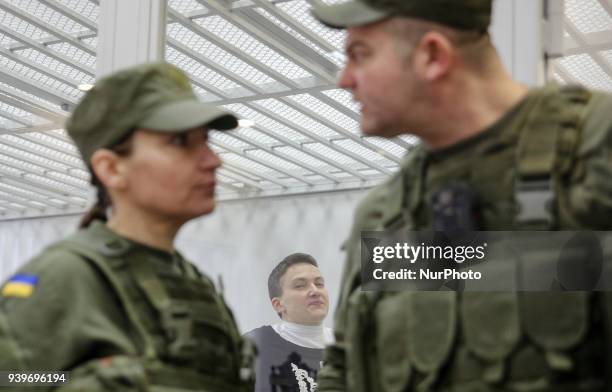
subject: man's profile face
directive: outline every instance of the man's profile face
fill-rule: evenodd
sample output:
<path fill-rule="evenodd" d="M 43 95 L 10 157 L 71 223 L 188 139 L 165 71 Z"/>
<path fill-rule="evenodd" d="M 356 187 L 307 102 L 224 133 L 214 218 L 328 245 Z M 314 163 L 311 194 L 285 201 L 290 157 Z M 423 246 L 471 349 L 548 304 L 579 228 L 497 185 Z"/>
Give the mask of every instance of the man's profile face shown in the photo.
<path fill-rule="evenodd" d="M 365 26 L 348 28 L 347 33 L 347 38 L 345 46 L 347 57 L 347 63 L 339 76 L 338 83 L 339 87 L 350 90 L 355 101 L 361 105 L 361 129 L 367 136 L 374 136 L 393 137 L 405 132 L 408 125 L 405 120 L 410 113 L 415 88 L 408 56 L 398 51 L 399 38 L 386 29 L 387 20 L 382 22 Z"/>
<path fill-rule="evenodd" d="M 319 269 L 313 265 L 305 263 L 299 263 L 291 266 L 281 278 L 280 283 L 282 290 L 280 297 L 274 297 L 273 302 L 276 311 L 281 314 L 282 320 L 305 325 L 320 325 L 328 312 L 328 292 L 323 278 Z"/>

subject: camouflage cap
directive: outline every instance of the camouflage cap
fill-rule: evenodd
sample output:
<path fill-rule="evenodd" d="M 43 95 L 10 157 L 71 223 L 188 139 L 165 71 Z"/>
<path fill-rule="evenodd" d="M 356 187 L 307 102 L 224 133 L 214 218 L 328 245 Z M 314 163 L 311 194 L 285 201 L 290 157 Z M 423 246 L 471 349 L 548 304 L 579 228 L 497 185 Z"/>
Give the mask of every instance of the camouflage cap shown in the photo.
<path fill-rule="evenodd" d="M 77 106 L 66 124 L 66 130 L 77 146 L 85 162 L 89 163 L 92 154 L 98 149 L 112 146 L 122 140 L 135 128 L 143 128 L 164 133 L 180 132 L 202 125 L 206 125 L 213 129 L 226 130 L 234 128 L 238 125 L 237 118 L 229 112 L 199 101 L 192 90 L 188 77 L 179 68 L 164 62 L 140 65 L 120 71 L 98 81 Z"/>
<path fill-rule="evenodd" d="M 487 31 L 491 20 L 492 0 L 350 0 L 339 4 L 327 5 L 320 1 L 313 7 L 313 15 L 324 24 L 333 28 L 344 28 L 365 25 L 377 22 L 393 16 L 411 17 L 441 24 L 450 27 L 463 30 Z"/>

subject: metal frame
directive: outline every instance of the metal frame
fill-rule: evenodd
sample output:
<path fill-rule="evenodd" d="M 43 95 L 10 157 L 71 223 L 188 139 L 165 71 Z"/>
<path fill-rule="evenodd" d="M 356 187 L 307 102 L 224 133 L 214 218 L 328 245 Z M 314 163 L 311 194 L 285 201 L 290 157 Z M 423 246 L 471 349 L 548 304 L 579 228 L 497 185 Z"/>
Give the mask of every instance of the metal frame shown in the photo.
<path fill-rule="evenodd" d="M 242 200 L 252 198 L 347 190 L 373 186 L 386 178 L 398 169 L 400 158 L 397 151 L 409 151 L 414 145 L 407 139 L 392 139 L 393 153 L 352 129 L 344 129 L 334 117 L 326 117 L 315 108 L 294 100 L 293 96 L 308 95 L 355 123 L 359 122 L 359 113 L 345 102 L 328 96 L 327 92 L 336 90 L 335 81 L 339 60 L 334 54 L 343 51 L 341 47 L 316 31 L 308 23 L 309 16 L 295 17 L 291 1 L 299 7 L 310 5 L 313 0 L 194 0 L 203 7 L 186 13 L 167 7 L 167 24 L 180 27 L 196 38 L 216 47 L 216 58 L 167 35 L 165 45 L 211 75 L 224 78 L 234 87 L 228 88 L 214 80 L 190 74 L 193 83 L 205 101 L 218 105 L 240 108 L 259 119 L 251 129 L 255 132 L 238 131 L 222 137 L 212 134 L 211 141 L 214 149 L 223 157 L 227 157 L 219 171 L 219 195 L 222 200 Z M 0 15 L 9 15 L 41 30 L 47 36 L 30 36 L 27 30 L 15 31 L 7 24 L 0 23 L 0 38 L 3 34 L 10 42 L 0 45 L 0 60 L 13 66 L 0 66 L 0 102 L 10 107 L 6 110 L 0 108 L 0 117 L 7 119 L 9 128 L 0 129 L 0 220 L 81 212 L 86 206 L 86 189 L 76 189 L 75 185 L 87 181 L 87 171 L 75 151 L 54 144 L 53 139 L 70 143 L 65 135 L 58 133 L 82 93 L 77 90 L 80 84 L 96 79 L 97 70 L 55 45 L 68 44 L 74 53 L 96 57 L 96 50 L 87 40 L 98 36 L 100 26 L 93 20 L 68 7 L 59 0 L 0 0 Z M 533 0 L 498 0 L 498 6 L 506 17 L 499 19 L 493 31 L 504 60 L 508 60 L 514 76 L 531 84 L 539 83 L 538 64 L 547 45 L 547 26 L 539 27 L 540 10 Z M 602 52 L 612 50 L 612 31 L 582 33 L 567 14 L 562 22 L 568 35 L 563 40 L 565 58 L 550 61 L 550 72 L 563 83 L 585 82 L 583 77 L 564 66 L 567 56 L 586 55 L 612 80 L 612 63 Z M 255 45 L 265 47 L 269 56 L 283 56 L 276 63 L 293 64 L 306 72 L 309 77 L 293 79 L 281 69 L 270 68 L 270 58 L 258 60 L 262 54 L 243 50 L 239 44 L 212 33 L 201 23 L 211 16 L 220 20 L 229 28 L 237 29 Z M 20 1 L 36 1 L 59 15 L 79 24 L 84 29 L 70 34 L 16 5 Z M 248 75 L 231 71 L 225 64 L 231 60 L 240 60 L 271 82 L 255 83 Z M 296 116 L 275 112 L 265 101 L 278 103 L 326 131 L 322 134 L 297 120 Z M 344 141 L 349 141 L 368 151 L 368 157 L 344 148 Z M 596 0 L 602 10 L 612 19 L 612 0 Z M 148 33 L 139 30 L 146 45 L 155 46 L 157 41 L 146 40 L 146 34 L 154 34 L 154 23 Z M 66 93 L 36 81 L 45 78 L 61 87 Z M 525 34 L 543 37 L 529 44 L 524 38 Z M 78 0 L 92 5 L 99 7 L 99 0 Z M 528 15 L 528 28 L 519 31 L 517 21 L 523 26 Z M 50 139 L 35 138 L 36 133 L 46 134 Z M 287 136 L 280 126 L 297 136 Z M 242 149 L 234 146 L 233 140 L 243 144 Z M 35 156 L 46 158 L 47 166 Z M 328 149 L 322 154 L 317 146 Z M 55 182 L 46 184 L 43 177 Z M 537 0 L 538 4 L 551 0 Z M 156 2 L 163 0 L 138 0 Z"/>

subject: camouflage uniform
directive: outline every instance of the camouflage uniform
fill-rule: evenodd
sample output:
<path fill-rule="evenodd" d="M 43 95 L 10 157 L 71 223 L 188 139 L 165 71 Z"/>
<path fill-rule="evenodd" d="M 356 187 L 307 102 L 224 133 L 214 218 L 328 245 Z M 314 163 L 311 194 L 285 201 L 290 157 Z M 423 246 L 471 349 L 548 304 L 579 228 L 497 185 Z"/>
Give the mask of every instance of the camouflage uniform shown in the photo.
<path fill-rule="evenodd" d="M 210 280 L 178 253 L 172 254 L 131 241 L 115 234 L 99 221 L 95 221 L 91 226 L 64 240 L 49 247 L 17 273 L 21 276 L 37 276 L 38 281 L 29 297 L 4 296 L 0 298 L 1 336 L 0 369 L 15 370 L 70 370 L 72 382 L 59 390 L 108 391 L 112 390 L 141 391 L 149 390 L 170 391 L 250 391 L 252 386 L 239 377 L 243 366 L 243 343 L 230 311 Z"/>
<path fill-rule="evenodd" d="M 0 369 L 15 371 L 70 371 L 69 382 L 56 389 L 63 391 L 217 391 L 251 391 L 253 387 L 251 373 L 252 347 L 242 340 L 231 312 L 211 281 L 177 252 L 170 253 L 131 241 L 113 232 L 100 220 L 68 238 L 50 246 L 28 263 L 2 286 L 0 298 Z M 97 82 L 77 107 L 66 128 L 87 163 L 96 150 L 117 145 L 139 127 L 162 133 L 182 132 L 203 125 L 222 130 L 236 128 L 237 120 L 232 114 L 199 102 L 193 93 L 186 74 L 165 62 L 139 66 L 117 73 Z"/>
<path fill-rule="evenodd" d="M 604 343 L 610 339 L 606 329 L 609 301 L 587 293 L 469 293 L 405 292 L 376 294 L 360 291 L 360 231 L 406 227 L 412 230 L 431 229 L 430 195 L 449 182 L 460 180 L 469 182 L 481 197 L 484 229 L 491 230 L 536 229 L 605 229 L 611 227 L 612 199 L 609 154 L 612 147 L 612 122 L 607 115 L 612 108 L 612 97 L 578 90 L 559 94 L 556 85 L 532 92 L 519 106 L 486 132 L 443 151 L 429 152 L 421 145 L 404 160 L 401 171 L 369 194 L 357 209 L 352 233 L 346 245 L 347 257 L 335 325 L 337 343 L 327 350 L 327 365 L 319 374 L 320 391 L 364 391 L 445 390 L 460 391 L 535 390 L 602 390 L 608 370 L 604 367 L 608 357 Z M 551 220 L 521 222 L 517 217 L 519 207 L 514 189 L 521 176 L 548 174 L 552 176 L 556 198 Z M 554 140 L 557 136 L 568 142 L 555 145 Z"/>
<path fill-rule="evenodd" d="M 610 389 L 609 360 L 611 307 L 608 293 L 569 292 L 561 293 L 468 292 L 362 292 L 360 236 L 361 231 L 432 229 L 433 214 L 431 200 L 438 190 L 457 182 L 467 184 L 479 198 L 482 229 L 488 230 L 605 230 L 612 227 L 612 168 L 610 159 L 612 148 L 612 96 L 576 88 L 561 88 L 550 84 L 544 88 L 532 90 L 526 98 L 491 127 L 478 135 L 442 150 L 430 151 L 422 145 L 411 151 L 402 163 L 400 172 L 370 192 L 357 209 L 351 234 L 345 245 L 347 257 L 335 321 L 336 344 L 326 350 L 326 365 L 318 375 L 319 391 L 515 391 L 597 391 Z M 342 19 L 350 19 L 357 24 L 372 22 L 388 16 L 393 8 L 410 7 L 407 16 L 421 17 L 417 5 L 436 7 L 447 0 L 401 2 L 372 0 L 345 3 L 338 8 L 322 6 L 314 13 L 329 26 L 342 27 Z M 527 214 L 521 200 L 534 184 L 552 199 L 550 207 L 544 204 Z M 458 27 L 431 14 L 424 13 L 423 18 Z"/>

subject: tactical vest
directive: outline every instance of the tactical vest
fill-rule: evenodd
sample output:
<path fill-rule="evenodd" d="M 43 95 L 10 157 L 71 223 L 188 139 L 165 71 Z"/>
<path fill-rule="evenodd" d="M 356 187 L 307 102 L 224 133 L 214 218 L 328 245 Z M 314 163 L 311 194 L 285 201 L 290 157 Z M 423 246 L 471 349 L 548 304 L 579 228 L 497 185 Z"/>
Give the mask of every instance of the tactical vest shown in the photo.
<path fill-rule="evenodd" d="M 609 306 L 608 295 L 582 292 L 543 293 L 487 292 L 369 292 L 360 290 L 357 284 L 359 263 L 353 263 L 351 271 L 345 272 L 349 281 L 343 293 L 348 298 L 343 323 L 345 328 L 347 383 L 349 391 L 374 391 L 399 392 L 411 390 L 422 391 L 594 391 L 605 390 L 603 363 L 604 357 L 603 306 Z M 509 164 L 516 167 L 514 178 L 515 219 L 510 228 L 517 230 L 558 229 L 564 201 L 555 198 L 572 166 L 590 93 L 582 89 L 573 88 L 542 94 L 527 118 L 516 130 L 516 155 L 509 158 Z M 423 156 L 416 153 L 403 169 L 405 176 L 392 179 L 384 193 L 373 192 L 371 198 L 385 201 L 356 218 L 377 225 L 360 230 L 415 230 L 422 228 L 413 220 L 423 203 Z M 359 246 L 352 246 L 347 257 L 359 260 Z M 352 232 L 352 242 L 358 241 L 359 232 Z M 405 192 L 405 182 L 410 183 L 410 190 Z"/>
<path fill-rule="evenodd" d="M 71 382 L 58 390 L 63 392 L 74 391 L 107 391 L 111 390 L 168 392 L 195 391 L 219 392 L 236 391 L 251 392 L 253 387 L 252 361 L 254 356 L 253 347 L 241 338 L 233 316 L 220 295 L 216 293 L 213 283 L 190 264 L 185 276 L 178 277 L 156 269 L 152 263 L 143 256 L 130 257 L 130 245 L 119 239 L 96 245 L 84 235 L 80 233 L 61 243 L 62 249 L 69 249 L 87 260 L 106 280 L 118 298 L 133 329 L 134 338 L 140 350 L 140 357 L 119 356 L 94 360 L 71 371 Z"/>

